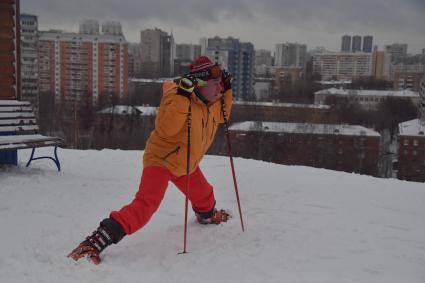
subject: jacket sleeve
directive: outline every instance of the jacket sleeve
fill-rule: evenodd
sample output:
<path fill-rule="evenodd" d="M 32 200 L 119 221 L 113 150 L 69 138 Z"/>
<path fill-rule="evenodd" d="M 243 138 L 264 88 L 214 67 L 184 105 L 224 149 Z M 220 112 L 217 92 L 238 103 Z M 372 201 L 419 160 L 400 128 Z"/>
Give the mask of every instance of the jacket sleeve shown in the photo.
<path fill-rule="evenodd" d="M 186 123 L 188 112 L 189 103 L 190 103 L 189 99 L 183 96 L 170 94 L 161 103 L 156 122 L 156 129 L 161 137 L 170 137 L 175 135 L 180 132 Z"/>
<path fill-rule="evenodd" d="M 229 122 L 230 118 L 233 101 L 233 96 L 231 88 L 224 93 L 224 98 L 225 110 L 227 115 L 227 119 Z M 221 100 L 220 103 L 220 117 L 218 122 L 220 123 L 224 123 L 224 118 L 223 113 L 221 110 Z"/>

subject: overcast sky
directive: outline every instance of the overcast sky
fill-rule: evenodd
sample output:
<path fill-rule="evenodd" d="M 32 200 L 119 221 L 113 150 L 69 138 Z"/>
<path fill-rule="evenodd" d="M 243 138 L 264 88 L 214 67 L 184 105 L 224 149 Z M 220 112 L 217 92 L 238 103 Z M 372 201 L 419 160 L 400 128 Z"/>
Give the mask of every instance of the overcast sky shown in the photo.
<path fill-rule="evenodd" d="M 256 49 L 267 49 L 274 51 L 275 43 L 290 42 L 306 43 L 309 50 L 317 46 L 323 46 L 334 51 L 339 51 L 343 34 L 373 35 L 375 44 L 382 48 L 387 44 L 397 42 L 408 43 L 408 53 L 419 53 L 425 46 L 425 0 L 260 0 L 216 0 L 212 1 L 192 0 L 30 0 L 21 0 L 21 12 L 34 14 L 38 16 L 40 30 L 54 29 L 64 29 L 68 31 L 78 31 L 78 22 L 83 19 L 96 19 L 101 23 L 108 20 L 113 20 L 121 22 L 126 39 L 131 42 L 140 42 L 140 30 L 157 27 L 169 33 L 172 29 L 176 43 L 199 43 L 199 37 L 212 37 L 216 35 L 223 37 L 231 36 L 253 43 Z"/>

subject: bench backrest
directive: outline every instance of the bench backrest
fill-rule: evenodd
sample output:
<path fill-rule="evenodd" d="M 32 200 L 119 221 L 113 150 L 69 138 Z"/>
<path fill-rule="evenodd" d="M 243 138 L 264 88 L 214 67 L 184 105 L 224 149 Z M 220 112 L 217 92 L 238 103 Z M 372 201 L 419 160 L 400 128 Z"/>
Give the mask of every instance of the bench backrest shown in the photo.
<path fill-rule="evenodd" d="M 0 135 L 4 135 L 11 134 L 19 135 L 38 134 L 39 128 L 30 102 L 11 100 L 0 100 Z"/>

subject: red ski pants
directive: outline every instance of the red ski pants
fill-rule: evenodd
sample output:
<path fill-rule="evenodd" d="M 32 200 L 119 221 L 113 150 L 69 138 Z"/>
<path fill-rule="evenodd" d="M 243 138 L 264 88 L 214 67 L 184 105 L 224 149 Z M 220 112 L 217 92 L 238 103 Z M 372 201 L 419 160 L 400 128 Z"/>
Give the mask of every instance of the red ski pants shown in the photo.
<path fill-rule="evenodd" d="M 113 211 L 109 216 L 120 223 L 127 235 L 129 235 L 135 232 L 141 228 L 147 223 L 158 208 L 164 196 L 169 181 L 173 182 L 179 190 L 185 193 L 187 176 L 186 175 L 179 177 L 172 175 L 170 171 L 165 168 L 156 166 L 151 166 L 143 169 L 141 180 L 138 191 L 135 196 L 134 200 L 129 204 L 124 206 L 118 211 Z M 215 202 L 213 191 L 213 187 L 208 183 L 198 166 L 195 171 L 190 175 L 189 182 L 189 193 L 188 197 L 195 211 L 201 213 L 210 211 L 214 208 Z"/>

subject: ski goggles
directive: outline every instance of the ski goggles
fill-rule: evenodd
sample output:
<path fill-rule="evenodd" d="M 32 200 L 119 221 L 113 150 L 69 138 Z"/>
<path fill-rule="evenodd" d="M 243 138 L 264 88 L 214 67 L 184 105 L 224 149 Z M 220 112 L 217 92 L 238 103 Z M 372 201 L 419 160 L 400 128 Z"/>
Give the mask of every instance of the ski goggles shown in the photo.
<path fill-rule="evenodd" d="M 216 64 L 210 68 L 208 68 L 195 72 L 191 73 L 196 79 L 206 81 L 206 80 L 215 79 L 221 78 L 222 74 L 222 71 L 219 65 Z"/>

